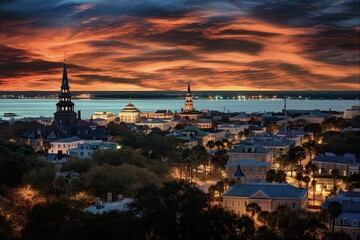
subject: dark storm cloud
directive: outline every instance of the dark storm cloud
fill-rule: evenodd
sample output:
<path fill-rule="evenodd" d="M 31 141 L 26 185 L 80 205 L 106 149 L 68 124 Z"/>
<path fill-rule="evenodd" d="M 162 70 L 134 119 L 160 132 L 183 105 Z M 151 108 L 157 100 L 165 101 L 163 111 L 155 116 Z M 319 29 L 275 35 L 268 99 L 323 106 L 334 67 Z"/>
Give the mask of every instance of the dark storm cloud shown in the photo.
<path fill-rule="evenodd" d="M 180 49 L 176 49 L 174 50 L 164 50 L 154 51 L 148 52 L 142 56 L 130 57 L 118 58 L 117 61 L 120 62 L 142 62 L 147 61 L 151 62 L 158 61 L 167 61 L 188 60 L 194 60 L 199 59 L 189 51 L 187 51 Z"/>
<path fill-rule="evenodd" d="M 12 78 L 20 76 L 27 76 L 39 74 L 50 74 L 58 72 L 62 70 L 62 64 L 64 63 L 47 61 L 38 58 L 39 56 L 32 54 L 25 50 L 21 49 L 12 48 L 4 45 L 0 45 L 0 78 Z M 79 71 L 96 70 L 90 68 L 69 64 L 68 67 Z"/>
<path fill-rule="evenodd" d="M 119 83 L 130 84 L 137 84 L 135 85 L 141 84 L 142 80 L 138 78 L 132 78 L 116 77 L 103 75 L 93 74 L 78 74 L 74 76 L 77 78 L 76 83 L 83 84 L 99 82 Z"/>
<path fill-rule="evenodd" d="M 264 32 L 259 31 L 255 31 L 240 29 L 227 29 L 220 32 L 219 33 L 219 34 L 228 35 L 251 35 L 263 37 L 268 37 L 280 35 L 278 33 Z"/>
<path fill-rule="evenodd" d="M 347 1 L 329 1 L 325 0 L 315 1 L 311 0 L 291 1 L 286 0 L 278 1 L 272 1 L 258 1 L 261 2 L 250 10 L 250 11 L 253 16 L 283 25 L 287 25 L 303 27 L 310 27 L 316 25 L 340 26 L 358 26 L 356 19 L 359 15 L 359 5 L 357 0 Z"/>
<path fill-rule="evenodd" d="M 360 62 L 360 59 L 359 52 L 345 52 L 337 49 L 335 50 L 330 50 L 304 51 L 304 53 L 307 57 L 308 58 L 313 60 L 316 61 L 327 63 L 335 65 L 352 66 L 359 66 Z"/>
<path fill-rule="evenodd" d="M 219 39 L 207 37 L 202 31 L 186 31 L 179 29 L 175 29 L 162 33 L 152 34 L 145 37 L 151 41 L 161 42 L 165 44 L 174 45 L 187 45 L 199 47 L 198 48 L 203 51 L 208 51 L 223 52 L 230 51 L 237 52 L 237 51 L 246 53 L 251 54 L 256 54 L 262 50 L 263 45 L 257 42 L 241 39 L 229 39 L 219 38 Z"/>
<path fill-rule="evenodd" d="M 355 29 L 340 29 L 330 28 L 325 30 L 324 30 L 312 35 L 304 36 L 299 36 L 300 38 L 303 37 L 303 44 L 307 47 L 314 50 L 334 49 L 360 51 L 360 32 Z"/>

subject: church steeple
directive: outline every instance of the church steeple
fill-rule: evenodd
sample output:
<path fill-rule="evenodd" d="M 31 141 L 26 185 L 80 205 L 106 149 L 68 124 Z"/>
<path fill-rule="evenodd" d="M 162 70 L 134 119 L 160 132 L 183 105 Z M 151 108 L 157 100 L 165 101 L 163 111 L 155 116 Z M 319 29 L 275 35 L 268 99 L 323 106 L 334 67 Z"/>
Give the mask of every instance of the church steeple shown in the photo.
<path fill-rule="evenodd" d="M 57 106 L 57 110 L 54 114 L 55 123 L 59 125 L 70 125 L 75 123 L 76 121 L 76 115 L 77 115 L 74 111 L 74 104 L 71 100 L 71 96 L 69 82 L 67 72 L 67 67 L 65 62 L 64 60 L 63 74 L 61 86 L 60 88 L 61 90 L 59 97 L 59 102 L 55 105 Z"/>
<path fill-rule="evenodd" d="M 240 165 L 238 163 L 234 176 L 236 179 L 236 184 L 240 184 L 244 183 L 245 176 L 242 170 L 241 169 Z"/>
<path fill-rule="evenodd" d="M 188 84 L 185 100 L 185 105 L 183 111 L 184 112 L 191 112 L 195 110 L 193 104 L 191 90 L 190 86 L 190 82 L 188 82 Z"/>
<path fill-rule="evenodd" d="M 61 87 L 62 89 L 65 88 L 69 89 L 70 88 L 69 86 L 67 72 L 67 67 L 65 62 L 64 61 L 63 72 L 62 83 Z"/>

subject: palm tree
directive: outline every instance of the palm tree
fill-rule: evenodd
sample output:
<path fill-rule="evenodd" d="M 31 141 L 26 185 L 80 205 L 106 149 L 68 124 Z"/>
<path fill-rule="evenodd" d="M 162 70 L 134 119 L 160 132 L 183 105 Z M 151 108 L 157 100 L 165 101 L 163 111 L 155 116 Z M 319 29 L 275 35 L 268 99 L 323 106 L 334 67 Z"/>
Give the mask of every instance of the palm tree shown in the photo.
<path fill-rule="evenodd" d="M 303 177 L 301 172 L 297 172 L 296 179 L 298 182 L 298 186 L 299 188 L 302 187 L 302 183 Z"/>
<path fill-rule="evenodd" d="M 308 189 L 308 186 L 310 181 L 310 177 L 308 176 L 304 176 L 302 179 L 302 181 L 304 181 L 306 185 L 306 189 Z"/>
<path fill-rule="evenodd" d="M 219 151 L 222 147 L 223 150 L 224 146 L 224 143 L 223 142 L 218 140 L 219 141 L 217 141 L 214 143 L 217 147 Z"/>
<path fill-rule="evenodd" d="M 311 184 L 313 188 L 313 205 L 315 205 L 315 198 L 316 184 L 317 183 L 315 179 L 313 179 L 311 183 Z"/>
<path fill-rule="evenodd" d="M 211 140 L 207 142 L 206 146 L 210 149 L 211 153 L 212 156 L 212 149 L 214 149 L 215 145 L 214 141 Z"/>
<path fill-rule="evenodd" d="M 308 153 L 309 153 L 310 161 L 312 161 L 312 156 L 314 151 L 316 151 L 316 146 L 317 144 L 315 140 L 310 140 L 306 142 L 303 145 L 303 146 Z"/>
<path fill-rule="evenodd" d="M 298 162 L 299 164 L 300 165 L 301 165 L 301 161 L 306 158 L 306 152 L 304 148 L 300 146 L 296 146 L 296 147 L 291 148 L 288 154 L 289 154 L 290 159 L 293 159 L 294 162 Z"/>
<path fill-rule="evenodd" d="M 305 167 L 305 171 L 308 173 L 312 173 L 313 176 L 314 174 L 318 169 L 317 165 L 316 165 L 310 161 L 310 162 L 307 163 Z"/>
<path fill-rule="evenodd" d="M 334 192 L 338 191 L 337 190 L 337 184 L 336 186 L 337 182 L 337 179 L 339 175 L 339 170 L 335 169 L 334 168 L 331 172 L 331 176 L 333 177 L 334 183 L 333 181 L 334 187 Z"/>
<path fill-rule="evenodd" d="M 280 168 L 280 170 L 283 170 L 284 167 L 289 164 L 289 156 L 288 154 L 284 154 L 282 155 L 275 160 L 278 164 L 279 162 Z"/>
<path fill-rule="evenodd" d="M 327 209 L 329 213 L 329 221 L 331 230 L 331 234 L 330 239 L 332 240 L 334 239 L 335 223 L 335 218 L 337 218 L 342 212 L 342 206 L 339 202 L 335 201 L 334 202 L 330 202 L 327 207 Z"/>
<path fill-rule="evenodd" d="M 257 203 L 253 202 L 251 204 L 250 202 L 247 206 L 246 204 L 246 212 L 249 212 L 251 215 L 253 219 L 256 213 L 257 214 L 261 212 L 261 208 Z"/>

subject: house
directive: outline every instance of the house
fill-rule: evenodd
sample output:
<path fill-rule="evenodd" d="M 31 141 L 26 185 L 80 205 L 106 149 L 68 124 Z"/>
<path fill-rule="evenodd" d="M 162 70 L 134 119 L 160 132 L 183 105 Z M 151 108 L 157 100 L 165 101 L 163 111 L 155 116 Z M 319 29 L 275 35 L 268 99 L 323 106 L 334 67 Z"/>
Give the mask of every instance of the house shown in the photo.
<path fill-rule="evenodd" d="M 335 222 L 335 226 L 334 228 L 336 232 L 343 231 L 349 235 L 353 240 L 359 239 L 360 233 L 360 189 L 356 189 L 354 190 L 340 193 L 339 195 L 331 198 L 327 198 L 322 207 L 326 209 L 331 202 L 339 202 L 342 206 L 342 213 L 336 217 Z"/>
<path fill-rule="evenodd" d="M 201 129 L 209 129 L 213 128 L 213 123 L 211 119 L 203 118 L 199 118 L 201 119 L 194 120 L 190 122 L 191 124 L 196 126 Z"/>
<path fill-rule="evenodd" d="M 214 141 L 212 142 L 220 141 L 224 139 L 226 139 L 226 131 L 217 129 L 211 129 L 207 130 L 204 130 L 209 134 L 208 139 L 208 141 Z"/>
<path fill-rule="evenodd" d="M 103 112 L 95 112 L 92 116 L 91 114 L 91 119 L 103 119 L 107 121 L 107 123 L 114 122 L 115 122 L 116 116 L 116 114 L 111 112 L 106 112 L 107 111 Z"/>
<path fill-rule="evenodd" d="M 102 202 L 99 197 L 95 199 L 95 205 L 89 207 L 84 209 L 85 212 L 88 212 L 94 214 L 101 214 L 106 213 L 111 211 L 124 212 L 131 210 L 129 205 L 135 201 L 133 198 L 124 198 L 123 195 L 118 195 L 118 197 L 117 201 L 113 201 L 112 197 L 112 193 L 108 193 L 107 196 L 107 202 Z"/>
<path fill-rule="evenodd" d="M 294 142 L 270 133 L 265 132 L 267 133 L 255 134 L 249 134 L 246 139 L 245 141 L 246 143 L 262 145 L 261 146 L 272 152 L 272 161 L 273 161 L 284 154 L 286 154 L 289 152 L 291 145 L 292 147 L 295 143 Z"/>
<path fill-rule="evenodd" d="M 238 145 L 234 145 L 234 148 L 227 151 L 227 153 L 229 157 L 229 162 L 234 161 L 240 159 L 246 159 L 265 162 L 271 162 L 272 160 L 272 154 L 270 151 L 263 147 L 259 145 L 255 144 L 242 144 Z"/>
<path fill-rule="evenodd" d="M 237 121 L 248 122 L 252 119 L 252 115 L 250 114 L 244 113 L 246 112 L 242 112 L 234 116 L 230 117 L 229 116 L 229 121 Z"/>
<path fill-rule="evenodd" d="M 174 113 L 170 110 L 158 110 L 154 112 L 141 112 L 140 114 L 140 118 L 143 119 L 167 119 L 174 120 Z"/>
<path fill-rule="evenodd" d="M 243 122 L 240 122 L 236 123 L 230 123 L 222 124 L 218 125 L 218 129 L 223 130 L 224 130 L 228 133 L 235 134 L 239 134 L 237 133 L 243 132 L 248 128 L 248 124 L 247 124 Z"/>
<path fill-rule="evenodd" d="M 118 148 L 118 145 L 114 142 L 104 142 L 100 140 L 88 140 L 81 143 L 76 146 L 76 147 L 68 149 L 68 154 L 72 156 L 73 157 L 77 157 L 82 158 L 89 157 L 96 151 L 110 150 L 114 150 Z"/>
<path fill-rule="evenodd" d="M 319 113 L 298 116 L 297 118 L 294 118 L 294 121 L 299 120 L 304 120 L 310 123 L 317 123 L 319 124 L 325 121 L 329 116 L 328 114 L 323 113 L 319 112 Z"/>
<path fill-rule="evenodd" d="M 196 140 L 198 144 L 198 145 L 202 146 L 206 146 L 206 145 L 209 140 L 209 133 L 206 132 L 194 126 L 189 125 L 183 129 L 177 131 L 166 135 L 168 137 L 174 137 L 182 140 L 186 139 L 190 141 L 188 142 L 195 142 L 191 140 Z"/>
<path fill-rule="evenodd" d="M 223 206 L 229 210 L 233 211 L 238 214 L 246 214 L 246 206 L 251 203 L 257 203 L 263 211 L 268 211 L 270 212 L 276 210 L 280 206 L 285 206 L 291 209 L 307 209 L 308 200 L 307 195 L 307 189 L 303 188 L 298 188 L 286 183 L 268 183 L 246 182 L 246 175 L 242 171 L 240 166 L 238 165 L 237 169 L 234 175 L 237 180 L 236 184 L 229 188 L 227 192 L 223 194 Z"/>
<path fill-rule="evenodd" d="M 334 169 L 337 169 L 339 174 L 336 178 L 341 178 L 350 176 L 353 174 L 359 173 L 360 162 L 359 159 L 356 159 L 354 154 L 350 154 L 348 153 L 341 156 L 336 155 L 332 153 L 327 152 L 320 156 L 316 156 L 311 162 L 316 165 L 318 169 L 314 174 L 314 176 L 317 180 L 317 189 L 320 191 L 324 190 L 329 191 L 334 190 L 334 181 L 333 177 L 331 173 Z"/>
<path fill-rule="evenodd" d="M 305 131 L 301 129 L 286 129 L 286 139 L 287 139 L 294 142 L 295 144 L 295 146 L 302 146 L 302 145 L 304 141 L 304 137 L 307 135 L 309 135 L 312 140 L 313 138 L 313 133 L 310 133 Z M 285 136 L 285 129 L 283 128 L 278 131 L 277 136 L 284 138 Z"/>
<path fill-rule="evenodd" d="M 147 126 L 149 129 L 154 128 L 158 128 L 162 131 L 166 131 L 170 129 L 171 127 L 171 126 L 170 122 L 159 119 L 148 119 L 146 120 L 145 120 L 135 123 L 136 126 Z"/>
<path fill-rule="evenodd" d="M 320 176 L 323 174 L 331 174 L 332 169 L 336 169 L 339 171 L 339 175 L 342 176 L 349 176 L 356 173 L 359 173 L 360 161 L 356 158 L 354 154 L 347 153 L 342 156 L 336 155 L 332 153 L 326 152 L 325 154 L 320 156 L 316 156 L 312 161 L 318 168 L 318 170 L 315 174 L 315 176 Z"/>
<path fill-rule="evenodd" d="M 350 109 L 346 109 L 344 113 L 344 118 L 349 119 L 351 119 L 355 117 L 360 115 L 360 105 L 356 105 L 358 106 L 352 106 L 352 108 Z"/>
<path fill-rule="evenodd" d="M 265 126 L 255 125 L 252 125 L 248 126 L 249 133 L 250 132 L 256 134 L 261 134 L 266 132 L 266 128 Z"/>
<path fill-rule="evenodd" d="M 69 149 L 71 148 L 75 148 L 80 144 L 84 143 L 84 140 L 79 138 L 80 137 L 69 137 L 71 138 L 66 138 L 58 139 L 51 141 L 50 142 L 51 147 L 49 148 L 48 153 L 51 154 L 69 154 Z"/>
<path fill-rule="evenodd" d="M 232 161 L 225 165 L 228 178 L 230 179 L 235 177 L 234 175 L 237 169 L 237 166 L 241 166 L 241 169 L 246 176 L 246 180 L 251 181 L 266 181 L 267 171 L 271 169 L 271 164 L 268 162 L 261 162 L 253 160 L 240 159 L 238 160 Z"/>

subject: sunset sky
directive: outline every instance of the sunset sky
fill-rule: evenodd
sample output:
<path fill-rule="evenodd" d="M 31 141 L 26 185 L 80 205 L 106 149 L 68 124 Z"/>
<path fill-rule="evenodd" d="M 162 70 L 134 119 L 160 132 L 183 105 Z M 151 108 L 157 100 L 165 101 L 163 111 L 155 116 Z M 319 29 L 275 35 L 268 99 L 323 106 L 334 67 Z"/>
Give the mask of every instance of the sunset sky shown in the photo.
<path fill-rule="evenodd" d="M 102 0 L 0 0 L 0 90 L 58 90 L 60 86 L 62 66 L 65 51 L 68 67 L 71 90 L 186 90 L 186 82 L 191 80 L 192 90 L 357 90 L 359 83 L 359 1 L 301 0 L 267 1 L 261 0 Z"/>

